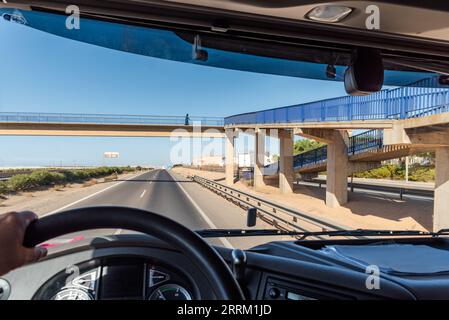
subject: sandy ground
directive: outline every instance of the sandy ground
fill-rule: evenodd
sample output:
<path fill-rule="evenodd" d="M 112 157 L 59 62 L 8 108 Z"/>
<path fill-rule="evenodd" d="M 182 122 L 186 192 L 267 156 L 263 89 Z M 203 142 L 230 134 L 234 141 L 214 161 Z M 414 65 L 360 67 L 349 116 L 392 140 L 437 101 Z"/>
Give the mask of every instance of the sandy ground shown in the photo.
<path fill-rule="evenodd" d="M 432 199 L 426 200 L 405 199 L 401 201 L 398 196 L 357 192 L 349 194 L 349 202 L 340 208 L 330 208 L 325 205 L 325 189 L 312 186 L 295 185 L 294 194 L 281 194 L 277 188 L 271 186 L 255 189 L 239 181 L 233 186 L 241 190 L 297 210 L 318 217 L 322 217 L 339 225 L 351 228 L 378 229 L 390 229 L 430 230 L 432 226 L 433 203 Z M 178 167 L 172 170 L 186 176 L 196 174 L 205 178 L 224 183 L 224 173 L 202 171 Z"/>
<path fill-rule="evenodd" d="M 137 173 L 131 173 L 119 175 L 117 180 L 111 181 L 105 181 L 105 179 L 98 179 L 96 184 L 89 183 L 75 184 L 70 184 L 64 187 L 55 187 L 43 190 L 28 192 L 24 192 L 12 195 L 9 195 L 5 198 L 0 198 L 0 214 L 12 211 L 32 210 L 40 216 L 59 209 L 65 206 L 106 188 L 122 180 L 126 179 L 135 175 Z"/>

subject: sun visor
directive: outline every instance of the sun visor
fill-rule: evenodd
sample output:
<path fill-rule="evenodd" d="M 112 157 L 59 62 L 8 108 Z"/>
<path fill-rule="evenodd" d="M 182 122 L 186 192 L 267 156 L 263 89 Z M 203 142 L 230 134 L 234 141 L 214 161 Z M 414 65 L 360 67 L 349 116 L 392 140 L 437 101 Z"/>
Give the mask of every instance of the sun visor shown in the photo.
<path fill-rule="evenodd" d="M 79 29 L 67 29 L 66 22 L 68 16 L 59 14 L 37 11 L 31 11 L 6 8 L 0 9 L 1 23 L 17 23 L 61 37 L 111 49 L 157 58 L 218 68 L 301 78 L 334 81 L 344 81 L 346 65 L 335 65 L 333 77 L 329 77 L 329 69 L 327 64 L 257 55 L 200 46 L 202 36 L 197 37 L 194 33 L 195 42 L 191 43 L 173 31 L 105 21 L 80 17 Z M 387 70 L 383 76 L 385 85 L 396 86 L 406 85 L 435 76 L 435 73 Z M 355 61 L 351 74 L 352 83 L 350 87 L 362 91 L 369 91 L 377 89 L 379 75 L 377 74 L 378 68 L 372 69 L 376 71 L 376 79 L 371 83 L 365 84 L 358 75 L 360 62 Z"/>

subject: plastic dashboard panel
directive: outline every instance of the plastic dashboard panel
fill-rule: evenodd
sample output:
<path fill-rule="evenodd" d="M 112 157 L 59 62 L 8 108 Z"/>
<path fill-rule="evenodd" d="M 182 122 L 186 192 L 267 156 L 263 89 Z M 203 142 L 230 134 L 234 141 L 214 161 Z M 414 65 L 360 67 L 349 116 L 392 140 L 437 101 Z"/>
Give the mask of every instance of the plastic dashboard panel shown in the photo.
<path fill-rule="evenodd" d="M 288 298 L 296 300 L 313 299 L 449 299 L 449 275 L 443 275 L 436 277 L 402 278 L 381 274 L 380 290 L 370 290 L 366 288 L 367 274 L 360 270 L 356 270 L 321 255 L 313 248 L 321 245 L 311 243 L 308 247 L 292 242 L 272 242 L 246 251 L 247 259 L 246 276 L 243 289 L 248 299 L 253 300 L 271 299 L 284 300 Z M 139 258 L 148 259 L 162 265 L 171 266 L 182 273 L 191 286 L 194 299 L 215 299 L 213 292 L 200 271 L 183 255 L 160 241 L 151 237 L 142 235 L 120 235 L 93 239 L 89 241 L 56 247 L 50 256 L 39 263 L 26 266 L 10 273 L 3 277 L 11 284 L 11 294 L 9 299 L 32 299 L 36 292 L 55 275 L 65 270 L 70 265 L 76 265 L 87 262 L 115 258 Z M 216 247 L 216 249 L 229 264 L 231 260 L 231 249 Z M 440 242 L 440 246 L 448 246 L 447 241 Z"/>
<path fill-rule="evenodd" d="M 268 291 L 274 282 L 279 289 L 283 287 L 289 289 L 288 291 L 294 294 L 301 294 L 304 298 L 325 299 L 415 299 L 414 295 L 406 288 L 392 281 L 382 278 L 380 281 L 381 290 L 370 290 L 366 288 L 366 284 L 367 274 L 349 269 L 329 263 L 317 263 L 319 260 L 311 262 L 306 259 L 302 260 L 270 255 L 269 247 L 278 243 L 274 242 L 256 249 L 257 252 L 247 252 L 248 274 L 258 274 L 257 290 L 253 289 L 251 299 L 270 299 Z M 219 249 L 227 261 L 228 259 L 222 249 Z M 284 251 L 287 252 L 293 248 L 286 247 Z M 255 287 L 255 283 L 250 283 L 249 286 Z M 296 246 L 295 250 L 301 250 L 299 246 Z M 285 242 L 289 244 L 295 244 L 292 242 Z M 276 299 L 281 299 L 284 297 L 280 297 Z M 279 250 L 277 253 L 282 254 Z"/>
<path fill-rule="evenodd" d="M 367 277 L 365 270 L 329 257 L 317 250 L 328 244 L 350 245 L 379 244 L 395 243 L 427 245 L 444 250 L 449 250 L 449 239 L 440 237 L 441 238 L 406 238 L 347 240 L 339 240 L 325 241 L 321 240 L 296 242 L 290 241 L 284 241 L 272 242 L 253 249 L 267 257 L 264 262 L 255 263 L 254 269 L 258 266 L 263 266 L 266 278 L 261 280 L 261 286 L 269 286 L 270 277 L 276 277 L 282 280 L 287 280 L 290 287 L 301 292 L 306 291 L 312 297 L 317 293 L 328 292 L 323 296 L 317 298 L 334 299 L 337 293 L 337 299 L 415 299 L 419 300 L 440 299 L 449 299 L 449 274 L 445 273 L 414 276 L 402 276 L 380 273 L 380 290 L 367 290 L 365 284 Z M 267 297 L 265 292 L 259 290 L 258 298 Z M 271 257 L 278 262 L 273 264 Z"/>

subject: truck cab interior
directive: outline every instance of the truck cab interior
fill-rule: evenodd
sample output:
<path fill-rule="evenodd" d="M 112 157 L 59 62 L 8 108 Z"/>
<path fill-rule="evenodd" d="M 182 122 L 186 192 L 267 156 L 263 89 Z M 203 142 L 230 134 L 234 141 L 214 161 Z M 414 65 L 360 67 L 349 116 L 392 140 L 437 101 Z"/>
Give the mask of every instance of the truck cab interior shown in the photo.
<path fill-rule="evenodd" d="M 203 238 L 232 236 L 233 230 L 211 230 L 204 232 L 190 229 L 158 213 L 127 207 L 101 206 L 68 210 L 41 218 L 27 229 L 24 245 L 34 246 L 65 234 L 100 228 L 120 228 L 139 232 L 135 234 L 113 235 L 85 240 L 51 248 L 47 257 L 38 262 L 17 269 L 0 278 L 2 299 L 101 300 L 106 299 L 171 300 L 295 300 L 336 299 L 341 300 L 392 299 L 408 300 L 449 299 L 449 242 L 446 229 L 436 232 L 345 231 L 334 234 L 323 231 L 319 238 L 311 239 L 312 235 L 298 233 L 293 241 L 272 241 L 247 250 L 225 248 L 208 244 Z M 443 2 L 402 0 L 386 1 L 331 1 L 324 3 L 307 0 L 230 0 L 181 0 L 35 1 L 11 0 L 0 5 L 1 19 L 77 41 L 134 54 L 212 67 L 301 78 L 339 81 L 349 95 L 367 95 L 381 90 L 382 86 L 400 87 L 430 78 L 435 79 L 427 86 L 444 87 L 449 83 L 449 5 Z M 68 5 L 76 5 L 80 10 L 82 28 L 73 31 L 65 27 Z M 73 273 L 67 273 L 67 266 L 77 266 Z M 238 236 L 252 236 L 240 230 Z"/>

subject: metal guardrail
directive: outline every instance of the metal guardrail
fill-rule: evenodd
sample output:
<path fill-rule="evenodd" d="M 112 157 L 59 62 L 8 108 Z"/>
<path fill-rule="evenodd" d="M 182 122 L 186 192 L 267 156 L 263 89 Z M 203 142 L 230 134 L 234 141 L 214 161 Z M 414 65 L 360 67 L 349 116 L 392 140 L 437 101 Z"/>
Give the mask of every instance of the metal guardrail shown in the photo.
<path fill-rule="evenodd" d="M 235 115 L 225 118 L 225 125 L 254 124 L 283 123 L 319 122 L 332 121 L 375 120 L 402 119 L 411 118 L 449 112 L 449 89 L 445 88 L 431 88 L 421 87 L 436 79 L 430 78 L 406 87 L 402 87 L 390 90 L 383 90 L 367 96 L 346 96 L 301 104 L 253 112 Z"/>
<path fill-rule="evenodd" d="M 185 168 L 203 171 L 217 172 L 221 172 L 224 173 L 225 171 L 225 170 L 224 166 L 212 165 L 182 165 L 183 168 Z"/>
<path fill-rule="evenodd" d="M 403 200 L 404 195 L 410 195 L 423 197 L 430 198 L 434 198 L 434 190 L 430 190 L 426 188 L 422 188 L 402 186 L 386 185 L 376 184 L 372 184 L 357 182 L 348 182 L 348 187 L 352 193 L 356 189 L 368 190 L 386 192 L 396 194 L 398 194 L 401 200 Z M 327 184 L 325 179 L 316 178 L 305 182 L 317 183 L 320 188 L 321 188 L 323 184 Z"/>
<path fill-rule="evenodd" d="M 102 124 L 155 125 L 186 125 L 186 116 L 163 116 L 141 115 L 125 115 L 103 114 L 91 114 L 59 113 L 22 113 L 0 112 L 0 123 L 71 123 L 94 124 Z M 220 117 L 204 117 L 192 116 L 188 118 L 189 125 L 197 123 L 202 125 L 219 126 L 224 126 L 224 119 Z"/>
<path fill-rule="evenodd" d="M 9 180 L 12 176 L 22 174 L 28 174 L 32 172 L 32 170 L 22 170 L 24 171 L 7 172 L 0 172 L 0 180 Z"/>
<path fill-rule="evenodd" d="M 18 170 L 4 171 L 0 171 L 0 180 L 8 180 L 15 175 L 28 174 L 32 173 L 33 171 L 42 170 L 48 171 L 51 172 L 58 172 L 63 170 L 64 169 L 48 168 L 38 168 L 34 169 L 24 169 Z"/>
<path fill-rule="evenodd" d="M 203 178 L 199 176 L 195 175 L 192 180 L 208 189 L 245 209 L 252 208 L 256 208 L 258 218 L 280 230 L 287 231 L 323 231 L 342 230 L 349 229 L 343 226 L 339 226 L 334 223 L 322 220 L 304 213 L 285 207 L 233 188 L 224 185 L 220 183 Z"/>

